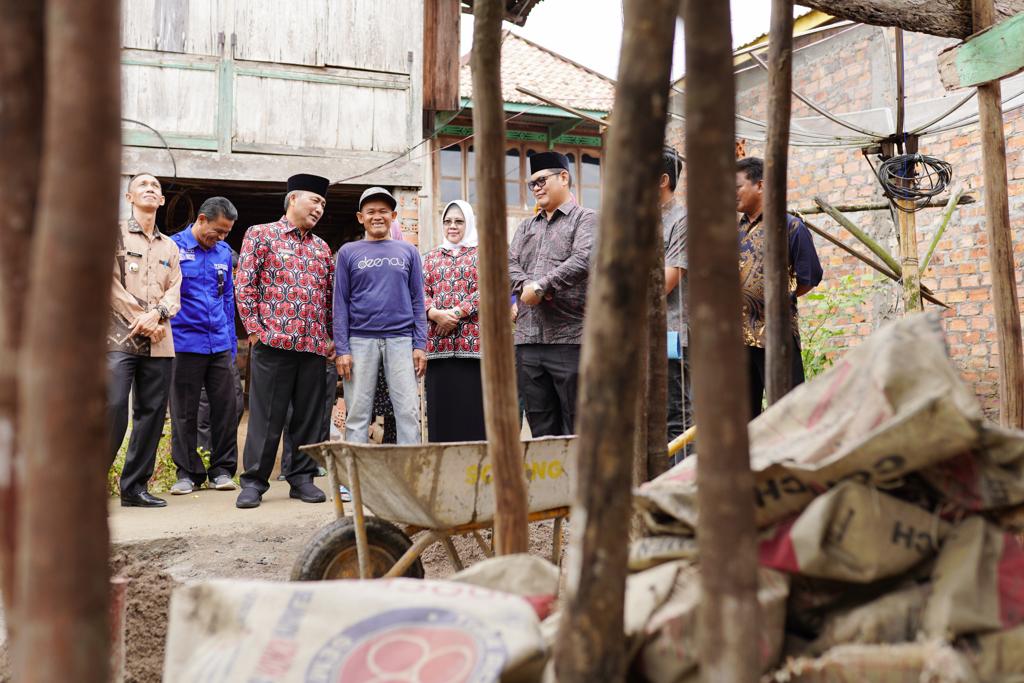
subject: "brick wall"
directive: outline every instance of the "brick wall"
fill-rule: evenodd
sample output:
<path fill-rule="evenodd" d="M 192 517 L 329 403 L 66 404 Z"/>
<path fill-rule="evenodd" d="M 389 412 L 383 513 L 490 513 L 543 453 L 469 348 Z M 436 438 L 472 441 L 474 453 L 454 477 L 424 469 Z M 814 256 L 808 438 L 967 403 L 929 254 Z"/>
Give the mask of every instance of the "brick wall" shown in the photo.
<path fill-rule="evenodd" d="M 966 380 L 972 384 L 990 416 L 998 412 L 998 361 L 984 216 L 981 146 L 978 125 L 974 124 L 953 131 L 921 137 L 920 151 L 952 163 L 954 180 L 973 190 L 980 202 L 958 209 L 939 243 L 929 269 L 922 281 L 952 308 L 943 315 L 950 349 Z M 799 50 L 795 53 L 794 88 L 828 110 L 887 133 L 893 132 L 895 92 L 893 30 L 859 26 L 838 30 L 833 37 Z M 819 194 L 835 205 L 883 201 L 881 190 L 859 148 L 843 149 L 796 146 L 790 148 L 788 198 L 790 209 L 813 206 L 812 196 Z M 958 91 L 938 101 L 945 93 L 937 77 L 936 54 L 954 41 L 916 34 L 905 34 L 906 84 L 910 124 L 926 120 L 927 112 L 940 112 L 966 93 Z M 1019 259 L 1024 248 L 1024 109 L 1005 109 L 1011 220 L 1018 262 L 1017 285 L 1023 294 Z M 828 324 L 842 332 L 837 339 L 839 348 L 853 347 L 881 323 L 901 313 L 899 285 L 882 285 L 864 306 L 840 313 Z M 875 280 L 874 271 L 816 236 L 815 241 L 826 274 L 821 288 L 833 287 L 846 274 L 867 286 Z M 737 110 L 741 115 L 764 121 L 767 104 L 764 71 L 748 64 L 737 68 Z M 888 211 L 849 213 L 851 218 L 898 257 L 895 226 Z M 922 259 L 932 239 L 941 208 L 917 212 L 919 251 Z M 804 104 L 794 100 L 794 124 L 821 129 L 821 119 Z M 807 218 L 852 246 L 859 246 L 852 236 L 827 217 L 818 214 Z M 763 145 L 748 125 L 746 153 L 763 156 Z M 1022 79 L 1004 82 L 1003 99 L 1024 89 Z M 682 151 L 682 130 L 678 122 L 670 127 L 669 138 Z M 973 102 L 947 120 L 963 117 L 976 109 Z"/>

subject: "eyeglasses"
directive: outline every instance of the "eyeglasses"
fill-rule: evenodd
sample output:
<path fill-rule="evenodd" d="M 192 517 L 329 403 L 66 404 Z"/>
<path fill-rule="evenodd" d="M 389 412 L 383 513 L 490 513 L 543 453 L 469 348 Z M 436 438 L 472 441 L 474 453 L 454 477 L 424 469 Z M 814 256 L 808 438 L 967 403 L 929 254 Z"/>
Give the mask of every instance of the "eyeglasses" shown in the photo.
<path fill-rule="evenodd" d="M 527 188 L 531 191 L 544 187 L 548 179 L 555 176 L 560 174 L 556 172 L 542 176 L 534 180 L 529 181 L 527 184 Z"/>
<path fill-rule="evenodd" d="M 465 221 L 460 219 L 446 219 L 441 223 L 446 227 L 452 226 L 461 227 L 466 225 Z"/>

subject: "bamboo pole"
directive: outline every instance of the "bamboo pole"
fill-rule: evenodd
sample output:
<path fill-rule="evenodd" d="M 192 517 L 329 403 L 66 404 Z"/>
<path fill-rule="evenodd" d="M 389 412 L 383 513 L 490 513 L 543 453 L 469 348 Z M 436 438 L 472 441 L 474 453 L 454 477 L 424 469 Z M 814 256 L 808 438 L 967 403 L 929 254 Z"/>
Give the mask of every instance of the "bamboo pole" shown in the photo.
<path fill-rule="evenodd" d="M 0 80 L 3 104 L 0 108 L 0 137 L 5 151 L 0 156 L 0 230 L 0 340 L 0 595 L 5 609 L 9 643 L 16 640 L 19 620 L 16 615 L 15 566 L 19 480 L 19 385 L 18 375 L 23 336 L 23 320 L 28 290 L 28 254 L 30 250 L 38 189 L 43 131 L 40 107 L 44 95 L 43 0 L 0 0 Z"/>
<path fill-rule="evenodd" d="M 493 470 L 495 499 L 494 550 L 497 555 L 528 552 L 527 496 L 519 424 L 512 333 L 508 321 L 510 282 L 508 271 L 504 153 L 505 130 L 500 78 L 501 25 L 504 9 L 502 0 L 479 0 L 474 6 L 474 38 L 471 60 L 474 88 L 473 120 L 476 150 L 476 172 L 481 232 L 479 243 L 480 307 L 484 409 L 489 453 Z"/>
<path fill-rule="evenodd" d="M 734 80 L 732 57 L 729 3 L 683 0 L 687 78 L 685 103 L 689 232 L 690 339 L 696 420 L 700 427 L 701 453 L 697 470 L 699 519 L 697 534 L 701 564 L 702 595 L 698 622 L 700 667 L 703 680 L 751 683 L 759 679 L 758 647 L 757 550 L 753 495 L 755 484 L 749 463 L 747 424 L 749 417 L 747 364 L 737 312 L 741 309 L 735 215 Z"/>
<path fill-rule="evenodd" d="M 14 656 L 13 680 L 37 683 L 106 683 L 110 675 L 110 593 L 106 474 L 109 464 L 106 400 L 106 335 L 108 327 L 111 269 L 118 219 L 117 197 L 120 183 L 120 2 L 107 0 L 47 0 L 45 18 L 45 87 L 43 157 L 35 235 L 29 255 L 30 279 L 25 311 L 25 340 L 21 371 L 21 435 L 24 445 L 24 488 L 34 493 L 19 500 L 19 544 L 17 576 L 20 625 Z"/>
<path fill-rule="evenodd" d="M 931 242 L 925 257 L 921 263 L 920 270 L 922 275 L 926 273 L 934 252 L 950 221 L 954 210 L 959 202 L 959 198 L 963 195 L 963 189 L 958 186 L 952 191 L 945 208 L 940 217 Z"/>
<path fill-rule="evenodd" d="M 886 202 L 874 202 L 862 204 L 833 204 L 833 208 L 842 213 L 850 213 L 872 211 L 890 211 L 890 203 Z M 821 207 L 815 206 L 811 207 L 802 207 L 793 211 L 805 215 L 810 215 L 826 213 Z M 919 207 L 928 208 L 946 207 L 949 200 L 937 200 L 933 199 L 919 205 Z M 976 199 L 973 195 L 962 194 L 955 206 L 960 206 L 976 203 Z"/>
<path fill-rule="evenodd" d="M 978 86 L 979 113 L 982 141 L 985 193 L 986 228 L 989 241 L 989 254 L 999 353 L 1000 387 L 1000 424 L 1018 429 L 1024 428 L 1024 343 L 1022 345 L 1019 303 L 1016 289 L 1013 245 L 1009 214 L 1005 144 L 1001 98 L 1001 84 L 997 81 Z M 981 31 L 995 23 L 995 11 L 992 0 L 972 0 L 974 32 Z"/>
<path fill-rule="evenodd" d="M 577 478 L 567 572 L 567 583 L 554 651 L 554 676 L 562 683 L 591 683 L 595 681 L 622 681 L 626 670 L 626 652 L 623 637 L 623 615 L 630 512 L 631 457 L 623 457 L 633 446 L 641 384 L 636 357 L 622 349 L 642 349 L 636 315 L 647 316 L 649 270 L 655 265 L 655 244 L 661 226 L 657 191 L 667 114 L 671 57 L 678 0 L 625 0 L 622 48 L 614 103 L 615 123 L 609 134 L 600 225 L 589 284 L 581 364 L 576 468 Z"/>
<path fill-rule="evenodd" d="M 765 260 L 766 374 L 766 395 L 768 405 L 773 404 L 791 390 L 793 357 L 795 352 L 793 340 L 786 205 L 787 183 L 787 168 L 791 111 L 793 7 L 793 0 L 772 0 L 768 63 L 768 120 L 764 184 Z"/>
<path fill-rule="evenodd" d="M 877 256 L 894 272 L 902 276 L 902 265 L 886 250 L 848 218 L 833 207 L 820 196 L 816 196 L 812 199 L 822 210 L 853 235 L 856 239 L 866 246 Z"/>

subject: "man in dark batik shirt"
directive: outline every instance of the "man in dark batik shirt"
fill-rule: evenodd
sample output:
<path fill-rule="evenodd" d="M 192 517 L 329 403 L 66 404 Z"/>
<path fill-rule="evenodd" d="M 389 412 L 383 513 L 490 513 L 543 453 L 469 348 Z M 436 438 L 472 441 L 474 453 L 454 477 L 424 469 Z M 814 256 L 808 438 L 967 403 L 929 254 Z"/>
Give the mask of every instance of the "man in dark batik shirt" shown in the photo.
<path fill-rule="evenodd" d="M 517 384 L 533 436 L 568 435 L 574 432 L 578 371 L 589 263 L 597 214 L 592 210 L 581 207 L 572 199 L 569 161 L 565 155 L 555 152 L 542 152 L 529 157 L 531 174 L 528 186 L 541 210 L 518 226 L 508 251 L 512 293 L 520 297 L 514 337 L 516 348 Z"/>
<path fill-rule="evenodd" d="M 740 254 L 739 262 L 743 304 L 742 323 L 749 364 L 751 419 L 761 413 L 766 378 L 765 355 L 765 291 L 764 276 L 765 238 L 762 219 L 763 203 L 763 160 L 756 157 L 746 157 L 737 162 L 736 181 L 737 211 L 742 214 L 739 224 Z M 788 247 L 792 320 L 794 343 L 792 382 L 794 387 L 805 380 L 801 356 L 797 312 L 797 298 L 807 293 L 821 282 L 823 273 L 810 233 L 801 220 L 787 214 Z"/>

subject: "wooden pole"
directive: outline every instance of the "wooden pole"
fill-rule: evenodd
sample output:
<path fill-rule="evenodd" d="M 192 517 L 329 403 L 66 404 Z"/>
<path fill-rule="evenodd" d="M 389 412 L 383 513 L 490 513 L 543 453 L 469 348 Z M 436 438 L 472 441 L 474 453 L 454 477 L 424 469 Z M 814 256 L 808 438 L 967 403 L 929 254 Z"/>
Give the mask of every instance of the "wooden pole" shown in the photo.
<path fill-rule="evenodd" d="M 787 188 L 787 164 L 791 110 L 793 7 L 793 0 L 772 0 L 768 63 L 768 118 L 764 184 L 765 257 L 766 377 L 767 404 L 772 405 L 792 389 L 793 339 L 786 204 Z"/>
<path fill-rule="evenodd" d="M 120 180 L 120 2 L 108 0 L 47 0 L 45 18 L 45 67 L 44 146 L 35 235 L 30 254 L 29 294 L 25 305 L 25 327 L 21 374 L 21 440 L 24 452 L 24 490 L 33 493 L 19 498 L 19 549 L 17 563 L 19 634 L 14 653 L 14 681 L 106 683 L 110 675 L 110 594 L 106 475 L 109 464 L 106 399 L 106 339 Z"/>
<path fill-rule="evenodd" d="M 1009 213 L 1005 144 L 1001 98 L 1001 86 L 998 80 L 978 87 L 978 98 L 983 157 L 985 210 L 999 353 L 1000 381 L 1000 423 L 1018 429 L 1024 428 L 1024 347 L 1022 343 L 1019 304 L 1016 288 L 1014 255 Z M 992 0 L 972 0 L 974 32 L 979 32 L 995 23 L 995 12 Z"/>
<path fill-rule="evenodd" d="M 0 233 L 0 343 L 0 592 L 7 617 L 6 622 L 10 642 L 16 639 L 15 561 L 17 519 L 19 442 L 18 375 L 25 307 L 28 290 L 28 262 L 25 255 L 30 252 L 39 179 L 43 129 L 40 108 L 44 96 L 43 0 L 0 0 L 0 80 L 3 104 L 0 108 L 0 136 L 5 151 L 0 156 Z"/>
<path fill-rule="evenodd" d="M 504 9 L 502 0 L 480 0 L 474 4 L 474 38 L 471 60 L 474 88 L 473 122 L 475 134 L 479 221 L 480 229 L 479 251 L 481 344 L 486 433 L 493 472 L 496 502 L 494 550 L 498 555 L 528 552 L 527 497 L 520 432 L 512 333 L 509 323 L 509 279 L 505 183 L 505 130 L 500 78 L 501 25 Z"/>
<path fill-rule="evenodd" d="M 700 452 L 697 472 L 699 517 L 697 534 L 701 564 L 702 595 L 699 618 L 701 676 L 703 680 L 751 683 L 758 680 L 757 540 L 754 519 L 754 480 L 749 464 L 747 425 L 749 418 L 747 362 L 740 327 L 741 296 L 739 283 L 735 209 L 734 102 L 735 91 L 732 56 L 729 2 L 683 1 L 687 78 L 685 103 L 689 232 L 690 339 L 696 422 L 700 425 Z"/>
<path fill-rule="evenodd" d="M 653 479 L 668 469 L 667 437 L 668 397 L 667 324 L 666 297 L 664 293 L 665 282 L 663 233 L 659 231 L 657 242 L 659 246 L 649 280 L 648 293 L 650 314 L 649 319 L 648 349 L 646 450 L 647 468 L 646 475 L 648 479 Z"/>
<path fill-rule="evenodd" d="M 586 683 L 623 680 L 626 668 L 623 616 L 631 500 L 631 459 L 622 455 L 631 451 L 641 384 L 636 356 L 627 349 L 641 349 L 637 316 L 646 316 L 649 273 L 655 262 L 655 242 L 661 229 L 657 187 L 667 115 L 672 49 L 678 0 L 625 0 L 621 56 L 614 103 L 615 123 L 609 133 L 599 234 L 589 284 L 582 350 L 578 420 L 577 479 L 565 596 L 554 651 L 555 676 L 562 683 Z"/>
<path fill-rule="evenodd" d="M 916 225 L 916 214 L 911 210 L 914 206 L 913 200 L 903 199 L 896 199 L 897 215 L 900 238 L 900 249 L 902 273 L 901 281 L 903 289 L 904 310 L 906 314 L 922 311 L 923 307 L 921 297 L 920 274 Z"/>

